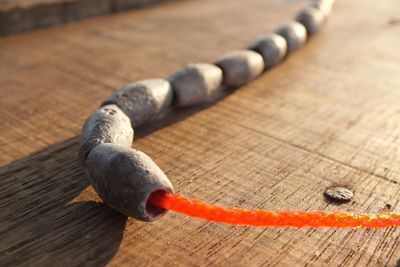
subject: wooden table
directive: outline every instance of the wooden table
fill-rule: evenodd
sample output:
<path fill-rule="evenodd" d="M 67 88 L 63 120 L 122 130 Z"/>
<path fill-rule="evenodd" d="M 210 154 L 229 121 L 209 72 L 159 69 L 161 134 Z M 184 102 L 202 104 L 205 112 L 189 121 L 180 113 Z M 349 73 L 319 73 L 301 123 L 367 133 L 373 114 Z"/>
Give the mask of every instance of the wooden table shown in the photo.
<path fill-rule="evenodd" d="M 400 228 L 374 229 L 302 229 L 239 227 L 211 223 L 172 213 L 153 223 L 144 223 L 119 215 L 103 204 L 89 185 L 77 159 L 78 137 L 82 123 L 113 90 L 130 81 L 155 77 L 165 77 L 190 62 L 211 62 L 226 51 L 247 46 L 258 34 L 270 31 L 290 18 L 306 2 L 251 0 L 195 0 L 173 2 L 141 10 L 106 16 L 45 30 L 41 30 L 0 39 L 0 165 L 0 266 L 96 266 L 108 264 L 112 266 L 195 266 L 208 265 L 231 266 L 309 266 L 394 265 L 400 256 Z M 343 210 L 369 212 L 400 209 L 400 75 L 400 7 L 397 0 L 378 1 L 372 0 L 339 1 L 325 29 L 301 50 L 275 69 L 236 91 L 227 93 L 220 101 L 174 112 L 137 130 L 133 146 L 149 154 L 169 176 L 177 192 L 213 203 L 249 208 L 319 210 Z M 338 206 L 328 203 L 323 196 L 324 189 L 332 185 L 342 185 L 354 190 L 353 202 Z"/>
<path fill-rule="evenodd" d="M 154 4 L 166 0 L 0 0 L 0 36 L 30 30 L 37 28 L 46 27 L 58 24 L 68 23 L 73 21 L 104 14 L 122 11 L 129 9 L 142 7 L 150 4 Z"/>

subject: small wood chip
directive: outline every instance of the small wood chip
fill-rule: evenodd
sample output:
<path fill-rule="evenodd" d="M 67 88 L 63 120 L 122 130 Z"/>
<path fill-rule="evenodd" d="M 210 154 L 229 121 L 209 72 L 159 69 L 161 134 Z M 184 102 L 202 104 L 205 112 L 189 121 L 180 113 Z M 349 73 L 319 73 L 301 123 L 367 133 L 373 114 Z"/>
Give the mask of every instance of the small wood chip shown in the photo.
<path fill-rule="evenodd" d="M 330 187 L 329 189 L 328 187 L 324 193 L 324 196 L 330 201 L 338 203 L 342 203 L 349 202 L 353 197 L 353 192 L 350 190 L 346 188 L 342 187 Z"/>

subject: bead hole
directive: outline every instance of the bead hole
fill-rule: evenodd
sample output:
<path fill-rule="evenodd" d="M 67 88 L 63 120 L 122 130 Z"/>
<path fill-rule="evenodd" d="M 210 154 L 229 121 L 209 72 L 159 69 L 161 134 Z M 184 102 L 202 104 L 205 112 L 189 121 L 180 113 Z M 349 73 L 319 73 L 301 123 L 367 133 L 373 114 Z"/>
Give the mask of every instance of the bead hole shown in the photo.
<path fill-rule="evenodd" d="M 154 204 L 154 203 L 158 202 L 156 200 L 161 198 L 168 192 L 165 190 L 159 190 L 152 192 L 149 197 L 146 204 L 146 212 L 150 215 L 155 218 L 160 216 L 167 212 L 167 210 L 158 206 Z"/>

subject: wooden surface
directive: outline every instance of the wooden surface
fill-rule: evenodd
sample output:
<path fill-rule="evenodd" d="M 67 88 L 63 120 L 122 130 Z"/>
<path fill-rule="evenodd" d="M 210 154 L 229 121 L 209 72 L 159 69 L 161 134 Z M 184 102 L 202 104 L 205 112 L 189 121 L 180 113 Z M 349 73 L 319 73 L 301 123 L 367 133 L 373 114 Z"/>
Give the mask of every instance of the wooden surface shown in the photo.
<path fill-rule="evenodd" d="M 239 227 L 210 223 L 172 213 L 153 223 L 144 223 L 122 217 L 102 204 L 86 180 L 77 158 L 78 138 L 82 122 L 113 90 L 130 81 L 167 75 L 190 62 L 211 62 L 225 52 L 245 46 L 261 33 L 274 29 L 293 15 L 304 2 L 251 0 L 192 0 L 165 4 L 143 10 L 98 18 L 55 28 L 0 39 L 0 165 L 0 266 L 55 266 L 201 266 L 206 265 L 229 266 L 374 266 L 395 265 L 400 255 L 400 228 L 375 229 L 286 229 Z M 229 93 L 218 102 L 189 109 L 182 109 L 136 131 L 134 146 L 151 156 L 168 175 L 179 193 L 214 203 L 247 208 L 363 211 L 400 210 L 400 138 L 400 51 L 399 1 L 339 0 L 334 13 L 322 33 L 278 67 L 248 85 Z M 340 206 L 329 204 L 322 198 L 325 188 L 334 184 L 346 186 L 354 191 L 354 201 Z"/>
<path fill-rule="evenodd" d="M 161 0 L 0 0 L 0 36 L 34 29 L 54 25 L 60 24 L 91 17 L 143 6 L 163 1 Z"/>

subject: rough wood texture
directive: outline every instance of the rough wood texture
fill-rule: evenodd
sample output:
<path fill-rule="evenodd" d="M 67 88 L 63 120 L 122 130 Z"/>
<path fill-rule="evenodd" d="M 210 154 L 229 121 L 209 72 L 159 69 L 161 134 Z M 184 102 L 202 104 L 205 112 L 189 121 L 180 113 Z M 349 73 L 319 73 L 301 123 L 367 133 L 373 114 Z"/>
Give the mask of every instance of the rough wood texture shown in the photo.
<path fill-rule="evenodd" d="M 191 62 L 211 62 L 224 53 L 250 44 L 258 35 L 275 28 L 294 15 L 302 4 L 291 1 L 237 0 L 196 0 L 170 3 L 135 12 L 97 18 L 73 24 L 0 39 L 0 150 L 0 265 L 63 266 L 99 266 L 107 263 L 111 266 L 166 266 L 170 265 L 271 266 L 323 265 L 334 266 L 394 265 L 400 256 L 400 228 L 369 230 L 305 229 L 278 229 L 228 226 L 206 222 L 171 213 L 155 223 L 144 223 L 121 217 L 102 204 L 87 182 L 77 156 L 77 136 L 85 119 L 113 90 L 130 81 L 168 75 Z M 398 1 L 339 0 L 329 22 L 313 40 L 278 67 L 215 103 L 189 109 L 182 109 L 136 131 L 134 146 L 148 154 L 169 176 L 177 192 L 211 202 L 233 206 L 278 209 L 313 209 L 376 212 L 390 209 L 400 211 L 400 115 L 399 44 L 400 34 Z M 339 207 L 325 202 L 323 192 L 331 185 L 342 185 L 354 191 L 353 201 Z"/>
<path fill-rule="evenodd" d="M 159 2 L 164 0 L 0 0 L 0 35 L 4 35 L 53 25 L 65 23 L 86 18 L 109 13 L 143 6 Z"/>

